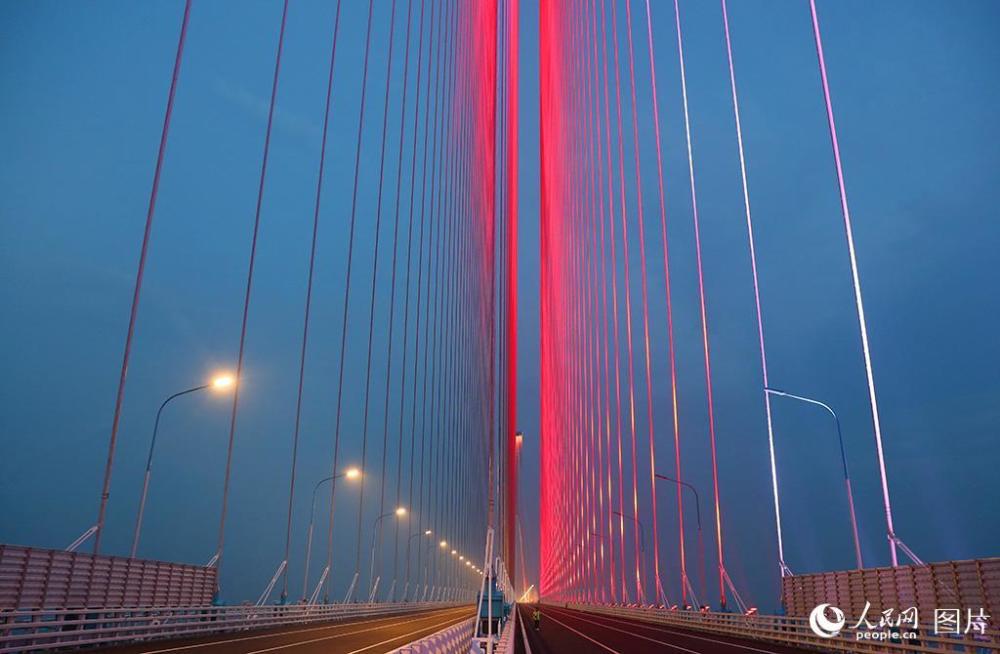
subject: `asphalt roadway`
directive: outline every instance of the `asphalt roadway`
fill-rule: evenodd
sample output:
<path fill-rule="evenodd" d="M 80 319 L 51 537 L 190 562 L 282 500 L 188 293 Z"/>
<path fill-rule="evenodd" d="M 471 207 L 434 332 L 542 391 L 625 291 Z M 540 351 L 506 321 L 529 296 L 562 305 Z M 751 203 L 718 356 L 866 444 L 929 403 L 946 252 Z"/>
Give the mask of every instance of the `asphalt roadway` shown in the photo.
<path fill-rule="evenodd" d="M 515 654 L 635 654 L 658 653 L 703 654 L 797 654 L 816 651 L 757 641 L 731 638 L 708 633 L 703 633 L 635 620 L 565 609 L 541 604 L 540 630 L 535 631 L 530 617 L 536 605 L 520 605 Z M 525 647 L 524 636 L 528 642 Z"/>
<path fill-rule="evenodd" d="M 286 654 L 377 654 L 384 653 L 472 617 L 473 606 L 397 614 L 386 617 L 359 619 L 326 624 L 301 625 L 253 631 L 232 632 L 186 639 L 151 641 L 112 648 L 86 651 L 113 654 L 261 654 L 275 652 Z"/>

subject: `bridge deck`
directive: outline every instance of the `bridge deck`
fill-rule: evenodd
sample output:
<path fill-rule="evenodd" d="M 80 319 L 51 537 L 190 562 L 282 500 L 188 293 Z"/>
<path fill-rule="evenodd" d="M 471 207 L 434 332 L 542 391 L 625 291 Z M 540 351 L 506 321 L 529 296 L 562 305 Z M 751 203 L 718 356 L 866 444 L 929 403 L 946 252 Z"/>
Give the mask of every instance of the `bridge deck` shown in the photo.
<path fill-rule="evenodd" d="M 700 634 L 690 631 L 628 619 L 601 615 L 543 605 L 540 631 L 534 631 L 530 615 L 534 608 L 530 605 L 520 605 L 519 622 L 524 626 L 531 654 L 554 654 L 568 652 L 575 654 L 635 654 L 673 652 L 692 654 L 796 654 L 815 651 L 762 642 L 729 638 L 713 634 Z M 521 638 L 517 637 L 515 654 L 529 654 Z"/>
<path fill-rule="evenodd" d="M 469 618 L 472 613 L 471 606 L 438 610 L 398 614 L 385 617 L 343 621 L 327 625 L 297 625 L 281 628 L 222 634 L 196 638 L 154 641 L 113 648 L 87 651 L 111 654 L 171 654 L 188 653 L 261 654 L 268 652 L 279 652 L 293 654 L 377 654 L 384 653 Z"/>

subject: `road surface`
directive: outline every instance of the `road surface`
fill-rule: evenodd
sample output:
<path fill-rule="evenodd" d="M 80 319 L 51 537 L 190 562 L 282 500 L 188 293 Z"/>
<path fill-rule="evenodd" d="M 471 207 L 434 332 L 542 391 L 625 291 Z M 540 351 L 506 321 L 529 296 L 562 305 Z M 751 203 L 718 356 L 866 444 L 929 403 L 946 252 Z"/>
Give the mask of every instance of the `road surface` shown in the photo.
<path fill-rule="evenodd" d="M 465 607 L 391 615 L 386 617 L 360 619 L 326 624 L 299 625 L 255 631 L 236 632 L 176 640 L 161 640 L 106 649 L 87 651 L 114 654 L 260 654 L 276 652 L 282 654 L 377 654 L 386 652 L 472 617 L 473 608 Z"/>
<path fill-rule="evenodd" d="M 700 633 L 634 620 L 542 605 L 540 609 L 542 614 L 540 631 L 534 631 L 531 615 L 535 605 L 520 605 L 518 632 L 523 628 L 531 654 L 724 654 L 797 654 L 812 651 L 758 641 L 731 638 L 708 633 Z M 519 633 L 516 639 L 516 654 L 529 654 Z"/>

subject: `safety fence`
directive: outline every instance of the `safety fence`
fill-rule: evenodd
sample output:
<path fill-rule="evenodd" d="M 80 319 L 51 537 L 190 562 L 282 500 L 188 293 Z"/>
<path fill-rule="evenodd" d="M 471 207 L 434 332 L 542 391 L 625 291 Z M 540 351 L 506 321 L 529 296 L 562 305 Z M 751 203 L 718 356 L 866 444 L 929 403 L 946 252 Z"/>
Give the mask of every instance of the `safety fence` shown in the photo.
<path fill-rule="evenodd" d="M 877 615 L 884 610 L 902 611 L 914 606 L 920 615 L 932 616 L 937 609 L 982 609 L 986 615 L 997 615 L 1000 621 L 1000 558 L 981 559 L 883 568 L 869 568 L 846 571 L 787 576 L 782 579 L 782 597 L 787 615 L 805 617 L 819 604 L 829 603 L 850 615 L 861 615 L 869 603 L 869 614 Z"/>
<path fill-rule="evenodd" d="M 819 636 L 810 625 L 810 618 L 767 615 L 673 610 L 651 607 L 624 607 L 583 604 L 554 605 L 601 615 L 642 621 L 705 637 L 710 633 L 727 637 L 774 642 L 798 647 L 837 652 L 890 652 L 925 653 L 960 652 L 982 654 L 1000 652 L 1000 630 L 992 623 L 981 633 L 935 634 L 926 622 L 916 629 L 902 628 L 882 631 L 866 629 L 866 624 L 856 628 L 849 623 L 825 637 Z"/>
<path fill-rule="evenodd" d="M 0 609 L 56 609 L 100 606 L 106 608 L 138 607 L 142 606 L 177 607 L 210 604 L 217 582 L 217 569 L 209 567 L 130 558 L 98 555 L 68 551 L 0 544 Z"/>
<path fill-rule="evenodd" d="M 471 641 L 475 620 L 473 616 L 469 619 L 391 651 L 389 654 L 469 654 L 471 647 Z"/>
<path fill-rule="evenodd" d="M 517 602 L 511 607 L 511 616 L 502 632 L 496 649 L 494 650 L 495 654 L 513 654 L 515 651 L 515 643 L 517 638 L 518 622 L 519 621 Z"/>
<path fill-rule="evenodd" d="M 90 646 L 109 646 L 137 641 L 198 636 L 220 633 L 281 627 L 289 625 L 327 622 L 423 611 L 461 605 L 449 602 L 421 603 L 329 604 L 328 605 L 204 606 L 165 608 L 120 608 L 116 609 L 0 610 L 0 654 Z"/>

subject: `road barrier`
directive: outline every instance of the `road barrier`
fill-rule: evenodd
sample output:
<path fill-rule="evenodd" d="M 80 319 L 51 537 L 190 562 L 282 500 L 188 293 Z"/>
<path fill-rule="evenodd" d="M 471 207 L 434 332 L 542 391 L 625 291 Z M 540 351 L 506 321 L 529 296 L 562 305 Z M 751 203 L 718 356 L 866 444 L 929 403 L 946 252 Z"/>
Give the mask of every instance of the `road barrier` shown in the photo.
<path fill-rule="evenodd" d="M 217 569 L 209 567 L 121 557 L 107 556 L 68 551 L 0 544 L 0 609 L 55 609 L 99 606 L 106 608 L 141 607 L 178 607 L 209 604 L 217 585 Z"/>
<path fill-rule="evenodd" d="M 468 654 L 472 651 L 480 651 L 471 649 L 471 641 L 475 620 L 474 616 L 466 620 L 389 652 L 389 654 Z"/>
<path fill-rule="evenodd" d="M 926 620 L 916 632 L 917 637 L 898 640 L 888 639 L 872 639 L 865 636 L 870 630 L 856 629 L 848 624 L 836 635 L 825 638 L 818 635 L 811 629 L 809 618 L 769 615 L 671 610 L 653 607 L 625 607 L 570 603 L 549 605 L 603 615 L 641 621 L 674 628 L 701 637 L 716 634 L 728 637 L 766 641 L 836 652 L 906 652 L 910 654 L 956 652 L 983 654 L 1000 652 L 1000 631 L 992 621 L 984 633 L 946 634 L 935 635 L 930 628 L 931 622 Z M 868 617 L 877 622 L 879 615 Z"/>
<path fill-rule="evenodd" d="M 424 611 L 462 605 L 450 602 L 398 603 L 259 606 L 202 606 L 163 608 L 140 607 L 108 609 L 64 609 L 0 610 L 0 654 L 5 654 L 88 646 L 109 646 L 148 640 L 200 636 L 219 633 L 255 630 L 298 624 L 310 624 Z"/>
<path fill-rule="evenodd" d="M 782 579 L 782 600 L 788 615 L 806 617 L 819 604 L 828 603 L 838 607 L 848 615 L 861 615 L 869 602 L 869 615 L 877 615 L 888 608 L 898 612 L 914 606 L 920 615 L 933 616 L 936 609 L 953 608 L 982 608 L 986 614 L 996 616 L 995 621 L 1000 621 L 1000 558 L 981 559 L 905 566 L 861 569 L 856 570 L 787 576 Z"/>

